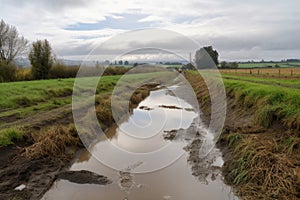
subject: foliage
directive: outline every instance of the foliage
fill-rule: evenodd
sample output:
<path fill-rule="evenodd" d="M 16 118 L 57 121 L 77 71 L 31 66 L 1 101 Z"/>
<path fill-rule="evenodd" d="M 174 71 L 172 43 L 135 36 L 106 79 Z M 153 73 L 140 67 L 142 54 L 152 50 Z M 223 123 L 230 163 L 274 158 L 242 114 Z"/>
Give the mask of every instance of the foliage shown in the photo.
<path fill-rule="evenodd" d="M 219 63 L 218 59 L 219 55 L 217 51 L 212 48 L 214 47 L 210 46 L 206 46 L 205 48 L 204 46 L 204 50 L 206 50 L 208 54 L 209 54 L 216 65 L 220 64 Z"/>
<path fill-rule="evenodd" d="M 208 68 L 212 68 L 214 66 L 219 64 L 218 57 L 219 55 L 217 51 L 212 48 L 214 47 L 210 46 L 207 46 L 202 48 L 198 50 L 197 50 L 195 55 L 194 62 L 195 62 L 198 69 Z"/>
<path fill-rule="evenodd" d="M 220 67 L 223 68 L 230 68 L 235 69 L 239 67 L 237 66 L 239 66 L 237 62 L 234 62 L 228 63 L 224 61 L 223 60 L 220 64 Z"/>
<path fill-rule="evenodd" d="M 79 69 L 79 66 L 66 66 L 62 63 L 58 62 L 56 62 L 51 68 L 49 72 L 49 78 L 75 78 Z"/>
<path fill-rule="evenodd" d="M 29 58 L 32 66 L 32 73 L 34 78 L 37 79 L 45 79 L 49 78 L 49 72 L 53 64 L 52 51 L 51 47 L 48 41 L 45 39 L 44 41 L 40 40 L 37 41 L 32 44 L 32 48 L 29 54 Z"/>
<path fill-rule="evenodd" d="M 14 65 L 6 63 L 7 62 L 1 61 L 0 62 L 0 82 L 7 82 L 14 81 L 16 78 L 16 72 L 17 68 Z"/>
<path fill-rule="evenodd" d="M 21 55 L 24 54 L 27 48 L 28 41 L 22 36 L 20 36 L 16 28 L 7 24 L 2 20 L 0 22 L 0 62 L 5 62 L 8 64 L 12 63 L 12 62 L 16 57 Z"/>

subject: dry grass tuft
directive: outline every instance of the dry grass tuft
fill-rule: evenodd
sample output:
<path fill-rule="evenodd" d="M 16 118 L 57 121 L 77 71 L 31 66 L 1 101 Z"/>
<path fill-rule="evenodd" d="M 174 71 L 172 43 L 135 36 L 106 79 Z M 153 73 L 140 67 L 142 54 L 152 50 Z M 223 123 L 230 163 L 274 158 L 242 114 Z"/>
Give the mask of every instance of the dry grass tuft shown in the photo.
<path fill-rule="evenodd" d="M 35 141 L 33 145 L 26 147 L 22 149 L 22 156 L 25 156 L 26 158 L 31 160 L 38 159 L 46 157 L 59 157 L 65 154 L 66 150 L 67 147 L 79 145 L 80 141 L 77 134 L 76 130 L 74 126 L 67 127 L 67 128 L 62 126 L 58 126 L 50 129 L 46 132 L 45 133 L 41 133 L 37 136 L 34 137 Z"/>
<path fill-rule="evenodd" d="M 243 137 L 238 136 L 238 134 L 232 134 L 226 138 L 230 138 L 227 143 L 231 143 L 231 148 L 234 156 L 230 162 L 225 163 L 225 177 L 228 183 L 232 184 L 238 188 L 238 195 L 245 199 L 253 200 L 260 199 L 298 199 L 300 194 L 299 187 L 300 186 L 298 173 L 300 169 L 299 162 L 300 157 L 299 154 L 299 138 L 289 137 L 284 139 L 276 140 L 271 137 L 265 136 L 261 136 L 261 134 L 252 134 L 247 135 L 243 134 Z"/>

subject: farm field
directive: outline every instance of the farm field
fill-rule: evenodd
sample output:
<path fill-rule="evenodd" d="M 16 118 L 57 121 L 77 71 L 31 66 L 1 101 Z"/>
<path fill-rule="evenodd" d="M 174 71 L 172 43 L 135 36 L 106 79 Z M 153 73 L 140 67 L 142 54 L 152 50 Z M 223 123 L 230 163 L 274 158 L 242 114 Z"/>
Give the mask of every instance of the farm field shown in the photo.
<path fill-rule="evenodd" d="M 294 165 L 300 154 L 293 154 L 299 151 L 299 140 L 296 133 L 300 130 L 300 80 L 295 76 L 288 78 L 284 76 L 277 77 L 238 73 L 232 73 L 221 71 L 228 98 L 228 104 L 236 107 L 228 107 L 228 121 L 235 121 L 236 126 L 247 122 L 246 128 L 242 126 L 237 128 L 228 128 L 227 122 L 220 141 L 226 142 L 233 155 L 234 160 L 230 160 L 225 163 L 224 172 L 227 181 L 241 191 L 248 190 L 244 187 L 258 187 L 244 173 L 251 174 L 259 179 L 260 168 L 253 163 L 239 163 L 246 153 L 253 152 L 252 156 L 258 156 L 257 159 L 262 160 L 264 155 L 269 154 L 276 159 L 279 154 L 287 156 L 285 160 L 281 160 L 275 165 L 276 169 L 283 165 L 283 170 L 288 170 L 283 162 L 288 162 Z M 26 145 L 23 149 L 30 157 L 35 159 L 50 154 L 53 150 L 48 149 L 46 142 L 50 143 L 50 147 L 58 145 L 63 141 L 69 144 L 79 145 L 72 128 L 72 114 L 71 105 L 74 79 L 60 79 L 6 83 L 0 84 L 0 98 L 0 129 L 0 147 L 10 147 L 12 143 Z M 110 127 L 113 121 L 110 111 L 110 96 L 115 86 L 122 76 L 103 76 L 97 86 L 95 97 L 97 117 L 106 122 L 103 126 Z M 127 87 L 133 87 L 132 83 L 157 77 L 157 72 L 144 74 L 132 74 L 127 76 Z M 199 95 L 197 100 L 208 99 L 196 90 L 202 83 L 197 80 L 193 71 L 187 71 L 185 75 Z M 138 103 L 149 94 L 147 90 L 134 92 L 138 95 L 133 100 Z M 269 145 L 263 154 L 255 149 L 256 145 L 263 149 L 266 148 L 265 144 Z M 239 142 L 245 147 L 245 152 L 239 154 Z M 282 182 L 275 182 L 266 188 L 276 188 Z M 238 167 L 251 165 L 253 171 Z M 97 77 L 81 78 L 82 80 L 92 81 Z M 274 135 L 273 130 L 277 123 L 280 127 Z M 65 153 L 58 151 L 61 147 L 53 152 L 60 155 Z M 295 183 L 291 180 L 285 177 L 290 185 Z M 243 115 L 247 113 L 251 116 L 251 120 Z M 234 170 L 239 171 L 234 174 L 229 173 Z M 287 176 L 291 176 L 290 172 L 287 171 Z M 294 190 L 293 186 L 287 190 Z M 261 187 L 256 190 L 261 192 Z M 268 166 L 267 171 L 272 168 Z M 203 104 L 204 106 L 209 107 L 209 105 Z M 170 75 L 165 76 L 170 79 Z M 278 134 L 278 130 L 283 131 Z M 289 130 L 288 135 L 285 130 Z M 40 138 L 45 135 L 45 139 Z M 36 140 L 32 145 L 32 140 Z M 267 165 L 271 163 L 263 163 Z"/>
<path fill-rule="evenodd" d="M 283 62 L 268 62 L 264 63 L 239 63 L 239 68 L 262 68 L 270 66 L 275 67 L 275 65 L 279 65 L 282 69 L 283 68 L 300 67 L 300 62 L 291 62 L 287 63 Z"/>
<path fill-rule="evenodd" d="M 260 69 L 221 69 L 220 72 L 224 74 L 241 75 L 261 76 L 269 77 L 284 78 L 300 78 L 300 68 L 264 68 Z"/>
<path fill-rule="evenodd" d="M 70 117 L 71 113 L 72 93 L 75 79 L 73 77 L 68 79 L 61 79 L 43 80 L 19 82 L 3 83 L 0 84 L 0 126 L 1 130 L 0 135 L 0 146 L 4 146 L 12 143 L 11 139 L 14 139 L 15 132 L 22 132 L 21 130 L 34 127 L 36 125 L 38 129 L 54 124 L 65 123 L 71 123 L 72 121 Z M 113 90 L 115 85 L 122 76 L 120 75 L 113 76 L 102 76 L 96 90 L 96 101 L 104 95 L 109 95 Z M 157 76 L 153 73 L 141 74 L 132 74 L 126 76 L 128 82 L 137 82 L 153 76 Z M 90 77 L 86 78 L 83 78 L 85 83 L 92 82 L 98 78 L 94 77 Z"/>

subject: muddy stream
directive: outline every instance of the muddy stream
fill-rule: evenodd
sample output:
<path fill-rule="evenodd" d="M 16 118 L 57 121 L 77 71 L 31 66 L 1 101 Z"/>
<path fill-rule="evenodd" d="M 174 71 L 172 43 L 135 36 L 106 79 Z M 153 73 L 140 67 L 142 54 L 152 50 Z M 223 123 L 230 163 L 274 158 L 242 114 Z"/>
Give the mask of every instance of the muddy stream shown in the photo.
<path fill-rule="evenodd" d="M 221 173 L 221 168 L 223 164 L 222 154 L 216 146 L 205 159 L 199 159 L 199 146 L 203 137 L 209 137 L 209 134 L 201 124 L 200 113 L 195 112 L 193 103 L 183 97 L 179 97 L 174 93 L 184 94 L 184 89 L 179 85 L 159 89 L 154 91 L 134 109 L 131 116 L 118 125 L 112 126 L 101 139 L 87 150 L 80 153 L 69 170 L 74 172 L 83 170 L 107 177 L 106 184 L 84 184 L 60 178 L 52 186 L 42 199 L 47 200 L 55 200 L 59 199 L 70 200 L 164 200 L 222 200 L 237 199 L 234 195 L 231 188 L 224 183 Z M 110 145 L 134 154 L 146 154 L 139 159 L 121 156 L 118 157 Z M 114 165 L 122 166 L 123 170 L 112 169 Z M 145 173 L 135 173 L 137 171 Z"/>

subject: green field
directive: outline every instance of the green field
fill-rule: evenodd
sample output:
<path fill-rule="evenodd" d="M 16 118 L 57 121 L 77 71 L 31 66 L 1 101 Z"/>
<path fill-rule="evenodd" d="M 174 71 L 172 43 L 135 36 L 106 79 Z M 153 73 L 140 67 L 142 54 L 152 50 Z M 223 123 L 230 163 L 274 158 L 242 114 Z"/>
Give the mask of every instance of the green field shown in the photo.
<path fill-rule="evenodd" d="M 20 135 L 24 131 L 23 127 L 26 126 L 27 128 L 39 123 L 39 126 L 47 126 L 52 123 L 60 123 L 58 119 L 62 120 L 71 114 L 71 108 L 73 88 L 75 79 L 71 78 L 69 79 L 57 79 L 4 83 L 0 83 L 0 146 L 10 144 L 14 140 L 20 140 Z M 103 98 L 103 96 L 107 96 L 111 94 L 115 86 L 122 76 L 122 84 L 128 89 L 134 91 L 134 83 L 142 82 L 148 80 L 156 81 L 155 78 L 169 72 L 158 73 L 156 72 L 149 72 L 151 73 L 137 74 L 131 74 L 124 76 L 120 75 L 110 76 L 102 76 L 99 81 L 96 90 L 95 97 L 90 96 L 95 99 L 96 104 L 107 97 Z M 99 78 L 97 77 L 87 77 L 78 79 L 76 80 L 83 80 L 84 85 L 76 86 L 79 91 L 84 91 L 88 86 L 88 91 L 90 91 L 89 87 Z M 167 73 L 165 77 L 166 78 L 171 77 Z M 119 98 L 123 98 L 122 94 Z M 67 123 L 73 123 L 71 121 Z"/>
<path fill-rule="evenodd" d="M 287 79 L 269 78 L 263 78 L 252 76 L 237 76 L 226 74 L 222 74 L 222 77 L 225 79 L 233 79 L 238 80 L 251 82 L 265 84 L 269 85 L 273 85 L 281 87 L 287 87 L 300 89 L 300 81 L 295 79 Z"/>
<path fill-rule="evenodd" d="M 300 62 L 292 62 L 288 63 L 284 62 L 268 62 L 264 63 L 239 63 L 238 66 L 240 68 L 262 68 L 266 67 L 271 66 L 274 68 L 276 64 L 283 68 L 290 67 L 300 67 Z"/>
<path fill-rule="evenodd" d="M 254 78 L 247 79 L 247 78 L 236 77 L 236 79 L 232 79 L 233 77 L 232 75 L 230 79 L 224 79 L 224 84 L 228 93 L 234 94 L 236 102 L 240 105 L 244 107 L 249 108 L 252 110 L 256 110 L 255 114 L 256 116 L 257 123 L 266 127 L 270 126 L 274 120 L 278 120 L 288 127 L 292 128 L 299 128 L 300 122 L 300 90 L 293 87 L 300 85 L 300 81 L 295 82 L 291 81 L 279 80 L 275 80 L 278 83 L 283 83 L 292 86 L 291 88 L 283 87 L 264 83 L 274 83 L 274 80 L 270 80 L 263 79 L 261 83 L 250 82 L 249 80 L 253 80 Z M 259 81 L 259 79 L 255 79 L 255 81 Z"/>

